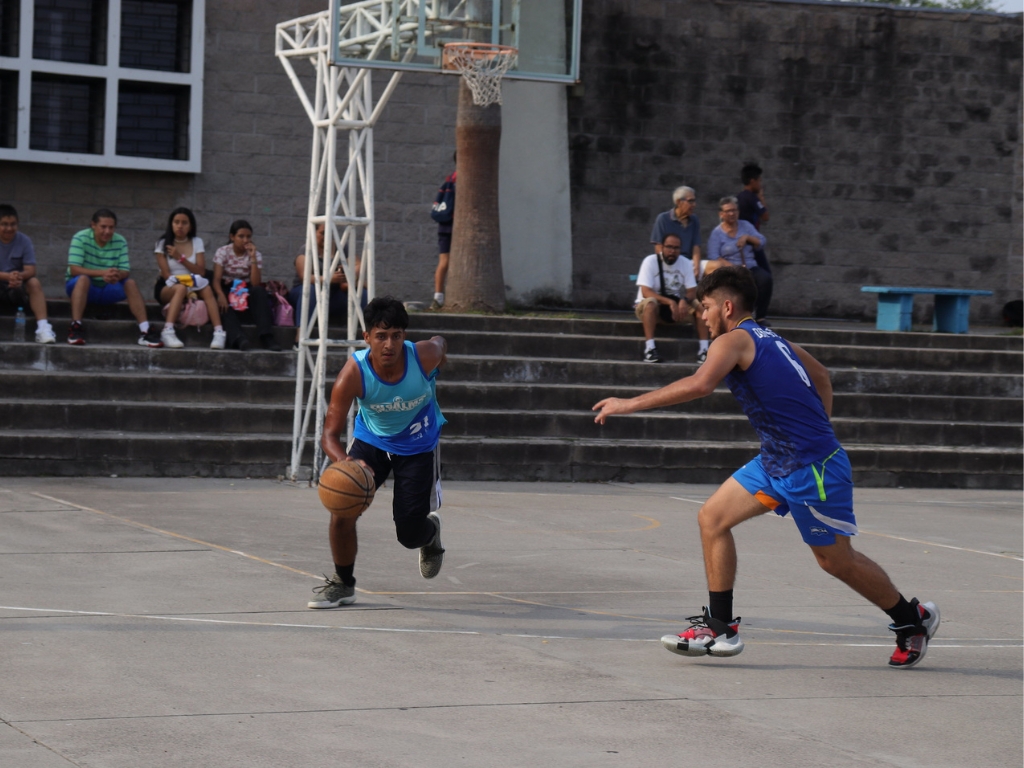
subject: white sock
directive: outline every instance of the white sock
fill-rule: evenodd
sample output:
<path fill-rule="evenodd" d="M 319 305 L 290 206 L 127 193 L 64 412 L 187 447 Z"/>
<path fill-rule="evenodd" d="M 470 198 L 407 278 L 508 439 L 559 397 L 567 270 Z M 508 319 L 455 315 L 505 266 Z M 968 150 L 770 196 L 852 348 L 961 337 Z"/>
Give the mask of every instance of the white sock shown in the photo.
<path fill-rule="evenodd" d="M 144 334 L 148 332 L 150 325 L 148 321 L 144 321 L 140 323 L 139 322 L 138 326 L 141 332 Z"/>
<path fill-rule="evenodd" d="M 219 326 L 215 326 L 214 331 L 223 331 L 223 326 L 221 325 L 217 325 Z"/>
<path fill-rule="evenodd" d="M 37 330 L 51 329 L 51 326 L 48 320 L 44 318 L 44 319 L 37 320 Z"/>
<path fill-rule="evenodd" d="M 441 293 L 435 292 L 434 296 L 434 300 L 438 302 L 439 304 L 443 304 L 445 300 L 445 294 Z"/>
<path fill-rule="evenodd" d="M 645 340 L 645 351 L 649 351 L 655 348 L 655 342 L 653 339 Z"/>
<path fill-rule="evenodd" d="M 709 346 L 709 340 L 699 340 L 699 351 L 704 352 L 708 350 Z"/>

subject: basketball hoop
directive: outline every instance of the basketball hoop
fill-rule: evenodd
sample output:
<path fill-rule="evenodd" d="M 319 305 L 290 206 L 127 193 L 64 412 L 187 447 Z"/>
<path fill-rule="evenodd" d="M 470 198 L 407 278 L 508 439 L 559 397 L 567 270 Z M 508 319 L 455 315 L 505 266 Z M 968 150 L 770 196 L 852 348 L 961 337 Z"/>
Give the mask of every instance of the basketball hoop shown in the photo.
<path fill-rule="evenodd" d="M 481 106 L 502 103 L 501 81 L 506 72 L 517 63 L 518 50 L 510 46 L 484 43 L 447 43 L 442 49 L 442 69 L 458 72 L 465 80 L 472 93 L 474 104 Z"/>

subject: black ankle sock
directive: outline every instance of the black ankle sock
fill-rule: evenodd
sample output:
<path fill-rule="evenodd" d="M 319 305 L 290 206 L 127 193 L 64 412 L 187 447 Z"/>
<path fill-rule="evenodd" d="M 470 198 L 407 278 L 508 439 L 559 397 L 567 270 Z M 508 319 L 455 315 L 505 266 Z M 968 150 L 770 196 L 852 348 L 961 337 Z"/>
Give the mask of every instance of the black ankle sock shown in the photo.
<path fill-rule="evenodd" d="M 894 607 L 885 610 L 885 613 L 892 619 L 894 626 L 899 626 L 916 625 L 920 619 L 917 609 L 913 606 L 900 593 L 899 600 Z"/>
<path fill-rule="evenodd" d="M 354 564 L 343 566 L 335 564 L 336 573 L 343 583 L 347 586 L 354 586 L 356 582 L 353 575 L 354 569 Z"/>
<path fill-rule="evenodd" d="M 719 592 L 709 591 L 709 610 L 711 617 L 728 623 L 732 621 L 733 617 L 733 589 Z"/>

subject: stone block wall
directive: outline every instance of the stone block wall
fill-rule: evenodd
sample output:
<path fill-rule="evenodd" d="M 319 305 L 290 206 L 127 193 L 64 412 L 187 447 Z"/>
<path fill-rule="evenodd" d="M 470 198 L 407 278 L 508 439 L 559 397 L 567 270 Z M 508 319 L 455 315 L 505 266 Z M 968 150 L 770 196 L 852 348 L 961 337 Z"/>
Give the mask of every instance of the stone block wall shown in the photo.
<path fill-rule="evenodd" d="M 569 89 L 570 176 L 572 203 L 574 304 L 583 307 L 628 307 L 634 292 L 627 279 L 647 252 L 653 216 L 669 207 L 671 190 L 684 182 L 697 188 L 705 239 L 716 222 L 716 198 L 739 190 L 739 165 L 753 159 L 763 166 L 772 219 L 765 227 L 777 280 L 775 314 L 861 317 L 873 315 L 874 303 L 858 291 L 866 283 L 924 283 L 994 289 L 993 300 L 972 302 L 976 320 L 995 320 L 1003 301 L 1021 296 L 1021 16 L 895 10 L 883 7 L 759 0 L 588 0 L 584 3 L 582 85 Z M 292 280 L 292 256 L 303 248 L 312 129 L 273 51 L 275 23 L 324 9 L 325 0 L 284 0 L 270 5 L 252 0 L 207 0 L 202 173 L 187 174 L 0 161 L 0 199 L 19 208 L 23 231 L 34 239 L 47 294 L 62 297 L 67 244 L 98 206 L 113 208 L 131 248 L 133 270 L 148 297 L 157 271 L 151 252 L 174 206 L 193 208 L 209 252 L 225 242 L 230 221 L 246 217 L 253 225 L 268 279 Z M 427 213 L 437 188 L 452 166 L 458 83 L 455 77 L 405 74 L 375 129 L 378 293 L 429 301 L 436 258 L 436 227 Z M 930 310 L 930 302 L 918 299 L 919 322 Z M 388 74 L 375 74 L 379 94 Z"/>
<path fill-rule="evenodd" d="M 704 242 L 717 222 L 717 198 L 740 191 L 740 165 L 753 160 L 762 166 L 771 221 L 763 226 L 776 280 L 772 314 L 846 318 L 873 317 L 875 300 L 858 292 L 864 284 L 959 286 L 995 290 L 994 298 L 972 302 L 974 320 L 997 321 L 1003 302 L 1022 296 L 1020 152 L 1022 16 L 903 10 L 869 5 L 735 0 L 592 0 L 584 5 L 582 81 L 569 98 L 569 131 L 573 202 L 574 301 L 580 306 L 629 306 L 635 291 L 626 281 L 646 253 L 655 215 L 671 207 L 671 190 L 684 183 L 697 189 Z M 916 321 L 930 317 L 932 302 L 918 298 Z"/>

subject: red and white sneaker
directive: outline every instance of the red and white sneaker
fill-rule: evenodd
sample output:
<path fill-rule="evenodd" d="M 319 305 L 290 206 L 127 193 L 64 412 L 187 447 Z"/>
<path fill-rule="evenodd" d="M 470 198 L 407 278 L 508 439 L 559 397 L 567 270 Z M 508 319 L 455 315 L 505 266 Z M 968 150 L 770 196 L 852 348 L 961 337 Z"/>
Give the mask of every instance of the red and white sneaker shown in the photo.
<path fill-rule="evenodd" d="M 708 655 L 725 657 L 738 655 L 743 649 L 744 645 L 738 634 L 738 628 L 741 620 L 739 616 L 729 623 L 710 617 L 709 608 L 703 607 L 703 615 L 690 617 L 691 627 L 682 633 L 665 635 L 661 639 L 662 644 L 673 653 L 689 656 L 703 656 Z"/>
<path fill-rule="evenodd" d="M 936 605 L 931 602 L 920 604 L 917 598 L 913 598 L 910 603 L 917 611 L 919 618 L 918 622 L 911 625 L 897 626 L 893 624 L 889 625 L 889 629 L 896 633 L 896 639 L 897 647 L 889 661 L 889 666 L 894 668 L 903 669 L 913 667 L 925 657 L 929 641 L 936 633 L 940 623 L 940 612 Z"/>

